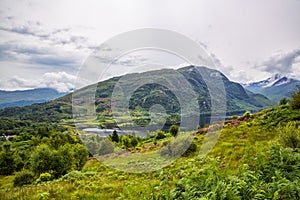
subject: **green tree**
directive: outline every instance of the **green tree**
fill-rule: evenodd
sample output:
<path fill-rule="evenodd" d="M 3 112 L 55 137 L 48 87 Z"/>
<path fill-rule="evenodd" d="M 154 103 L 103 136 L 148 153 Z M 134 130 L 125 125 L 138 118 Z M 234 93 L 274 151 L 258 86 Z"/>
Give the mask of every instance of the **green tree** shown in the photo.
<path fill-rule="evenodd" d="M 21 171 L 16 173 L 16 175 L 14 179 L 14 186 L 21 186 L 27 184 L 31 184 L 34 180 L 34 176 L 32 172 L 28 170 L 23 170 Z"/>
<path fill-rule="evenodd" d="M 286 98 L 282 98 L 279 103 L 279 105 L 286 105 L 288 103 L 288 99 Z"/>
<path fill-rule="evenodd" d="M 59 147 L 58 151 L 55 151 L 54 156 L 54 163 L 53 161 L 52 169 L 55 173 L 57 177 L 59 177 L 71 171 L 73 166 L 74 160 L 72 145 L 68 144 Z"/>
<path fill-rule="evenodd" d="M 112 141 L 118 143 L 119 141 L 119 137 L 116 130 L 114 130 L 112 136 L 111 137 Z"/>
<path fill-rule="evenodd" d="M 74 165 L 76 170 L 81 170 L 84 165 L 86 162 L 88 158 L 89 154 L 89 153 L 85 146 L 84 146 L 80 144 L 75 144 L 74 146 L 73 144 L 73 148 L 74 154 L 73 152 L 74 158 Z"/>
<path fill-rule="evenodd" d="M 138 139 L 135 137 L 134 136 L 131 140 L 131 144 L 134 148 L 135 147 L 138 145 Z"/>
<path fill-rule="evenodd" d="M 14 172 L 15 166 L 14 158 L 13 153 L 10 148 L 10 142 L 5 142 L 3 145 L 3 147 L 0 153 L 0 174 L 3 175 L 10 175 Z"/>
<path fill-rule="evenodd" d="M 41 173 L 50 172 L 53 166 L 54 160 L 55 162 L 53 152 L 49 147 L 49 146 L 45 144 L 40 144 L 42 145 L 37 146 L 35 150 L 32 154 L 30 163 L 32 172 L 36 175 L 40 175 Z"/>
<path fill-rule="evenodd" d="M 178 126 L 174 124 L 174 125 L 171 126 L 169 130 L 169 131 L 173 137 L 176 137 L 177 136 L 179 131 L 179 127 Z"/>
<path fill-rule="evenodd" d="M 123 138 L 122 136 L 122 144 L 127 148 L 129 148 L 131 144 L 131 140 L 128 136 L 124 136 Z"/>
<path fill-rule="evenodd" d="M 292 109 L 300 109 L 300 86 L 297 86 L 298 90 L 299 91 L 294 91 L 296 92 L 292 93 L 290 102 L 289 103 Z"/>

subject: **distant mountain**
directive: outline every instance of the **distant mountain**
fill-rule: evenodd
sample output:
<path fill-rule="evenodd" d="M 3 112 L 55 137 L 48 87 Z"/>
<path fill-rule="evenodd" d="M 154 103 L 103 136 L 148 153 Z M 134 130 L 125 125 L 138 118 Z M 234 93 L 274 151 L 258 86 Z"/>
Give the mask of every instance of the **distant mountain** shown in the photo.
<path fill-rule="evenodd" d="M 180 122 L 180 104 L 174 93 L 164 86 L 157 84 L 144 84 L 143 77 L 156 77 L 160 76 L 166 80 L 174 79 L 173 75 L 176 71 L 182 74 L 192 87 L 198 97 L 197 97 L 200 110 L 205 116 L 209 114 L 211 105 L 209 92 L 206 84 L 201 75 L 202 73 L 214 74 L 218 74 L 222 79 L 224 83 L 226 94 L 227 115 L 241 114 L 248 110 L 252 112 L 258 111 L 275 104 L 264 96 L 260 94 L 255 94 L 246 90 L 238 83 L 232 82 L 225 76 L 221 72 L 204 67 L 188 66 L 177 70 L 171 69 L 164 69 L 155 71 L 151 71 L 138 74 L 129 74 L 119 77 L 115 77 L 83 88 L 74 93 L 81 93 L 83 98 L 88 99 L 94 96 L 96 100 L 95 104 L 98 117 L 98 125 L 109 128 L 116 126 L 111 110 L 111 100 L 112 94 L 117 83 L 122 80 L 127 79 L 132 80 L 129 86 L 136 85 L 143 85 L 135 90 L 130 98 L 129 107 L 132 117 L 136 119 L 138 124 L 145 124 L 149 123 L 149 110 L 154 105 L 160 104 L 166 111 L 168 117 L 166 123 Z M 72 93 L 48 102 L 22 107 L 13 107 L 0 110 L 0 117 L 9 117 L 21 119 L 33 120 L 39 122 L 57 122 L 63 119 L 72 119 Z M 87 111 L 83 111 L 87 108 L 83 108 L 82 116 Z M 92 91 L 96 86 L 96 94 Z M 121 111 L 120 115 L 125 115 Z M 126 126 L 126 122 L 122 125 Z M 126 120 L 128 116 L 124 118 Z M 213 77 L 211 81 L 213 82 Z"/>
<path fill-rule="evenodd" d="M 41 103 L 58 98 L 66 94 L 67 93 L 61 93 L 51 88 L 36 88 L 38 89 L 24 90 L 10 91 L 6 91 L 0 90 L 0 108 L 12 107 L 17 106 L 23 106 L 30 105 L 36 103 Z"/>
<path fill-rule="evenodd" d="M 252 92 L 257 93 L 263 94 L 263 95 L 276 102 L 279 102 L 282 98 L 286 97 L 289 98 L 292 92 L 296 91 L 297 89 L 297 85 L 299 85 L 300 87 L 300 81 L 292 78 L 289 78 L 280 74 L 275 74 L 275 75 L 265 80 L 242 85 L 246 88 L 246 89 Z"/>

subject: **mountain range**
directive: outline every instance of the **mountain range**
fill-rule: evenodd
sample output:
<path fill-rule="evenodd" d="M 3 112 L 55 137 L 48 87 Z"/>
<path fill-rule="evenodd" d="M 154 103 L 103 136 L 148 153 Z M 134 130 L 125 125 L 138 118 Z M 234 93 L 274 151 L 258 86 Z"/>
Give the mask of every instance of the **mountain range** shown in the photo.
<path fill-rule="evenodd" d="M 10 91 L 6 91 L 0 90 L 0 108 L 10 107 L 19 106 L 23 106 L 30 105 L 36 103 L 41 103 L 49 101 L 60 97 L 67 94 L 68 93 L 63 93 L 59 92 L 54 89 L 50 88 L 35 88 L 37 89 L 24 90 Z"/>
<path fill-rule="evenodd" d="M 250 91 L 245 90 L 240 84 L 230 81 L 225 75 L 218 71 L 204 67 L 192 66 L 188 66 L 177 70 L 171 69 L 165 69 L 140 73 L 141 74 L 129 74 L 122 76 L 113 78 L 79 89 L 76 93 L 82 93 L 85 99 L 93 95 L 97 98 L 95 104 L 98 117 L 98 121 L 102 127 L 113 127 L 117 124 L 113 119 L 111 111 L 111 98 L 115 87 L 120 80 L 131 79 L 133 84 L 139 84 L 143 85 L 135 90 L 130 98 L 129 105 L 131 116 L 139 121 L 138 123 L 143 124 L 149 123 L 149 110 L 154 105 L 159 104 L 165 109 L 168 116 L 167 122 L 171 123 L 178 122 L 180 114 L 180 104 L 174 93 L 164 86 L 157 84 L 143 84 L 143 77 L 153 77 L 167 79 L 174 79 L 173 74 L 174 72 L 182 74 L 191 86 L 197 96 L 199 106 L 202 113 L 210 113 L 211 101 L 207 86 L 201 75 L 202 73 L 215 74 L 219 74 L 224 83 L 226 95 L 226 107 L 227 115 L 240 114 L 248 110 L 254 112 L 275 105 L 272 101 L 260 94 L 256 94 Z M 49 102 L 34 104 L 30 106 L 8 108 L 0 110 L 0 117 L 11 117 L 19 119 L 28 119 L 26 120 L 57 122 L 63 119 L 72 119 L 72 93 L 71 93 Z M 96 93 L 92 90 L 96 87 Z"/>
<path fill-rule="evenodd" d="M 297 85 L 300 85 L 300 81 L 280 74 L 275 74 L 275 75 L 265 80 L 254 82 L 247 84 L 243 84 L 243 87 L 248 90 L 255 93 L 259 93 L 262 94 L 267 97 L 271 100 L 278 102 L 283 98 L 289 98 L 293 92 L 297 90 Z"/>

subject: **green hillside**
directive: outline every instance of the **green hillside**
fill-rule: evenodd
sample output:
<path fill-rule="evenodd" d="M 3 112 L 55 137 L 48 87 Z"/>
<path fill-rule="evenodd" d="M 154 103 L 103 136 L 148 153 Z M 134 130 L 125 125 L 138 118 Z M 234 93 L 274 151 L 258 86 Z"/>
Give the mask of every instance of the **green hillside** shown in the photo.
<path fill-rule="evenodd" d="M 188 152 L 168 166 L 151 173 L 128 173 L 108 167 L 95 158 L 90 158 L 80 171 L 76 171 L 75 165 L 69 169 L 66 174 L 56 179 L 51 171 L 32 177 L 25 186 L 18 186 L 14 180 L 20 174 L 6 176 L 2 175 L 0 179 L 0 199 L 7 199 L 145 199 L 283 199 L 299 199 L 300 195 L 300 156 L 299 152 L 300 142 L 300 109 L 293 110 L 288 105 L 274 107 L 251 115 L 247 114 L 242 117 L 234 117 L 225 122 L 224 128 L 215 130 L 214 134 L 220 134 L 219 140 L 207 157 L 199 157 L 198 152 L 206 135 L 206 131 L 214 126 L 200 129 L 191 133 L 194 137 L 193 142 L 197 148 Z M 141 163 L 136 160 L 138 154 L 148 154 L 163 148 L 167 141 L 172 140 L 171 134 L 157 132 L 155 137 L 139 141 L 135 148 L 131 146 L 125 147 L 132 154 L 123 154 L 118 156 L 118 165 L 126 165 L 131 162 L 138 167 Z M 31 160 L 47 144 L 48 146 L 55 145 L 59 141 L 66 141 L 62 138 L 54 140 L 53 132 L 47 135 L 41 136 L 36 148 L 32 142 L 36 141 L 36 136 L 28 136 L 26 140 L 24 134 L 8 142 L 2 143 L 2 149 L 9 145 L 10 152 L 18 152 L 32 146 Z M 70 129 L 71 137 L 71 143 L 77 142 Z M 30 162 L 23 167 L 32 169 Z M 115 157 L 105 157 L 106 162 Z M 62 152 L 63 148 L 58 148 L 55 152 Z M 124 138 L 120 140 L 120 145 L 124 144 Z"/>

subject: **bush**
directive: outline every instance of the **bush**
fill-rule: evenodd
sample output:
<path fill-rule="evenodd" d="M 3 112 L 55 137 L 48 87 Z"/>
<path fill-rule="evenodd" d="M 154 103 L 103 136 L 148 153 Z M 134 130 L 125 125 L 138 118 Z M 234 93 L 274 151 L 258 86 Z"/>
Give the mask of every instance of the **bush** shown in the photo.
<path fill-rule="evenodd" d="M 287 147 L 295 149 L 296 148 L 300 148 L 300 128 L 298 128 L 296 123 L 294 122 L 289 122 L 285 127 L 281 128 L 280 135 L 280 140 L 281 144 Z"/>
<path fill-rule="evenodd" d="M 166 137 L 165 132 L 160 130 L 158 131 L 157 132 L 155 138 L 159 140 L 160 139 L 162 139 Z"/>
<path fill-rule="evenodd" d="M 52 175 L 49 173 L 44 173 L 40 174 L 40 175 L 36 182 L 38 182 L 38 183 L 52 180 Z"/>
<path fill-rule="evenodd" d="M 288 99 L 286 98 L 282 98 L 279 103 L 279 105 L 286 105 L 288 103 Z"/>
<path fill-rule="evenodd" d="M 31 184 L 34 180 L 34 176 L 32 172 L 28 170 L 23 170 L 21 171 L 16 173 L 16 175 L 14 181 L 14 186 L 20 186 L 28 184 Z"/>
<path fill-rule="evenodd" d="M 189 148 L 191 144 L 191 138 L 184 136 L 178 136 L 178 137 L 167 144 L 167 145 L 160 149 L 160 155 L 162 156 L 166 156 L 177 157 L 183 155 Z M 194 147 L 195 146 L 191 147 L 194 148 Z"/>
<path fill-rule="evenodd" d="M 292 109 L 300 109 L 300 88 L 298 85 L 298 91 L 296 91 L 293 93 L 292 93 L 290 102 L 289 103 Z"/>
<path fill-rule="evenodd" d="M 197 145 L 193 142 L 192 142 L 189 147 L 183 155 L 183 156 L 187 156 L 191 154 L 192 153 L 197 151 Z"/>
<path fill-rule="evenodd" d="M 249 119 L 251 115 L 250 111 L 246 111 L 243 115 L 244 117 L 248 119 L 248 117 Z"/>
<path fill-rule="evenodd" d="M 131 144 L 134 148 L 135 147 L 138 145 L 138 139 L 135 137 L 134 136 L 131 140 Z"/>
<path fill-rule="evenodd" d="M 179 127 L 178 126 L 174 124 L 174 125 L 171 126 L 169 130 L 169 131 L 173 137 L 176 137 L 177 136 L 179 131 Z"/>
<path fill-rule="evenodd" d="M 112 136 L 111 137 L 112 141 L 118 143 L 119 141 L 119 137 L 116 130 L 114 130 Z"/>

